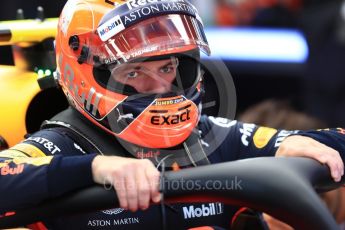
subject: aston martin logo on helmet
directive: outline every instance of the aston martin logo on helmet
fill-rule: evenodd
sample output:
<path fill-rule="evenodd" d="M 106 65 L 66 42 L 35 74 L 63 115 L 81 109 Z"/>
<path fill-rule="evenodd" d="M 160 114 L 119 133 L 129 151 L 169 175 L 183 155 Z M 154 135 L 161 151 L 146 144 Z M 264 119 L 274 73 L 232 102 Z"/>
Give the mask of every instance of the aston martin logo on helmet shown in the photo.
<path fill-rule="evenodd" d="M 175 14 L 188 15 L 198 20 L 202 23 L 201 19 L 196 8 L 191 4 L 187 1 L 183 0 L 131 0 L 123 4 L 118 6 L 111 11 L 101 20 L 99 24 L 98 33 L 103 42 L 107 40 L 112 36 L 105 36 L 105 34 L 111 34 L 113 36 L 139 22 L 156 16 L 160 16 L 166 14 Z"/>

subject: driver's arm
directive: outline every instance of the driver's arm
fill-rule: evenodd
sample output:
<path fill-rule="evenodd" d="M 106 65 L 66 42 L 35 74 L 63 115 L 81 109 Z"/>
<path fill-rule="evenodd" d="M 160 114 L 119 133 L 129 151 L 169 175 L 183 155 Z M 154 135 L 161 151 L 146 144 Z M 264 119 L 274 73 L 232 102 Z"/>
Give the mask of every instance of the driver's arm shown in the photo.
<path fill-rule="evenodd" d="M 2 213 L 22 207 L 34 205 L 46 199 L 56 197 L 66 192 L 70 191 L 94 184 L 91 169 L 91 163 L 96 155 L 78 156 L 64 156 L 60 155 L 40 157 L 34 158 L 30 157 L 24 153 L 13 150 L 0 151 L 0 204 L 0 213 Z"/>
<path fill-rule="evenodd" d="M 31 136 L 31 137 L 7 150 L 0 152 L 0 195 L 0 213 L 26 206 L 32 206 L 46 199 L 56 197 L 64 193 L 95 184 L 95 182 L 102 185 L 106 183 L 114 186 L 118 196 L 121 208 L 123 208 L 135 211 L 140 208 L 144 209 L 148 208 L 150 201 L 159 202 L 160 200 L 159 185 L 159 172 L 151 162 L 147 160 L 141 160 L 118 157 L 96 156 L 96 154 L 88 154 L 70 138 L 55 130 L 44 130 Z"/>
<path fill-rule="evenodd" d="M 338 128 L 336 129 L 319 130 L 307 131 L 302 131 L 295 135 L 290 136 L 285 139 L 280 146 L 276 152 L 276 156 L 296 156 L 307 157 L 318 160 L 321 164 L 327 164 L 331 170 L 331 174 L 335 181 L 339 181 L 344 174 L 344 166 L 343 162 L 345 157 L 345 130 Z"/>
<path fill-rule="evenodd" d="M 296 131 L 279 130 L 236 121 L 233 121 L 221 118 L 207 117 L 202 117 L 202 130 L 205 136 L 204 139 L 206 143 L 212 143 L 212 138 L 216 139 L 220 143 L 221 143 L 216 154 L 210 156 L 211 161 L 229 161 L 248 158 L 271 156 L 284 156 L 307 157 L 315 159 L 322 163 L 326 164 L 330 167 L 332 176 L 338 182 L 344 173 L 343 161 L 345 158 L 345 130 L 341 129 L 332 129 L 313 131 Z M 207 135 L 208 131 L 214 133 L 213 135 Z"/>

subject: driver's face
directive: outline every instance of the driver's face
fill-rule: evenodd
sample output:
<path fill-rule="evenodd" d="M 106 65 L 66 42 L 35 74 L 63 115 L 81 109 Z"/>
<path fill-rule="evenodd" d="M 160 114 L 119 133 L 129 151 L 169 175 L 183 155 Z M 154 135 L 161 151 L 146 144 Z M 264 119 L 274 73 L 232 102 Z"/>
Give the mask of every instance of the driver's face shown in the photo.
<path fill-rule="evenodd" d="M 175 79 L 178 65 L 178 61 L 176 58 L 166 59 L 166 60 L 146 62 L 134 63 L 125 64 L 119 67 L 112 71 L 112 77 L 117 81 L 123 84 L 126 84 L 133 87 L 140 93 L 165 93 L 170 92 L 172 87 L 172 83 Z"/>

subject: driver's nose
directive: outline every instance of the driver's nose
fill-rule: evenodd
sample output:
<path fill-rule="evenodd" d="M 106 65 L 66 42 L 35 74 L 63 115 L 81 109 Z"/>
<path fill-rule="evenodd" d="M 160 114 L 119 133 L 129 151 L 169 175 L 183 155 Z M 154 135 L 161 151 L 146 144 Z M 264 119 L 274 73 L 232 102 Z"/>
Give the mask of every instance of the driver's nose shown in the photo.
<path fill-rule="evenodd" d="M 171 89 L 171 83 L 160 77 L 156 77 L 154 78 L 150 78 L 143 82 L 142 85 L 141 90 L 143 91 L 140 93 L 166 93 L 170 91 Z"/>

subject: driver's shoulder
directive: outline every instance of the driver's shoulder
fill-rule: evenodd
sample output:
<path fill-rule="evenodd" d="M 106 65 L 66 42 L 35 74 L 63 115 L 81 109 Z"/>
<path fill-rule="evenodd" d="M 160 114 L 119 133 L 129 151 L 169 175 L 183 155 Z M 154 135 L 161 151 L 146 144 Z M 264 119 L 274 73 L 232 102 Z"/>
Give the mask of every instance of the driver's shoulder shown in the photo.
<path fill-rule="evenodd" d="M 61 129 L 57 128 L 51 128 L 47 129 L 40 130 L 32 134 L 26 135 L 26 139 L 12 148 L 18 148 L 18 146 L 22 149 L 20 150 L 26 152 L 37 148 L 41 151 L 46 155 L 54 155 L 58 154 L 67 155 L 75 155 L 86 154 L 86 152 L 81 148 L 79 144 L 74 141 L 70 136 Z"/>
<path fill-rule="evenodd" d="M 230 129 L 237 126 L 238 124 L 242 124 L 241 123 L 235 120 L 232 120 L 227 118 L 202 115 L 199 122 L 198 126 L 201 131 L 203 132 L 207 132 L 211 130 L 212 129 Z"/>

